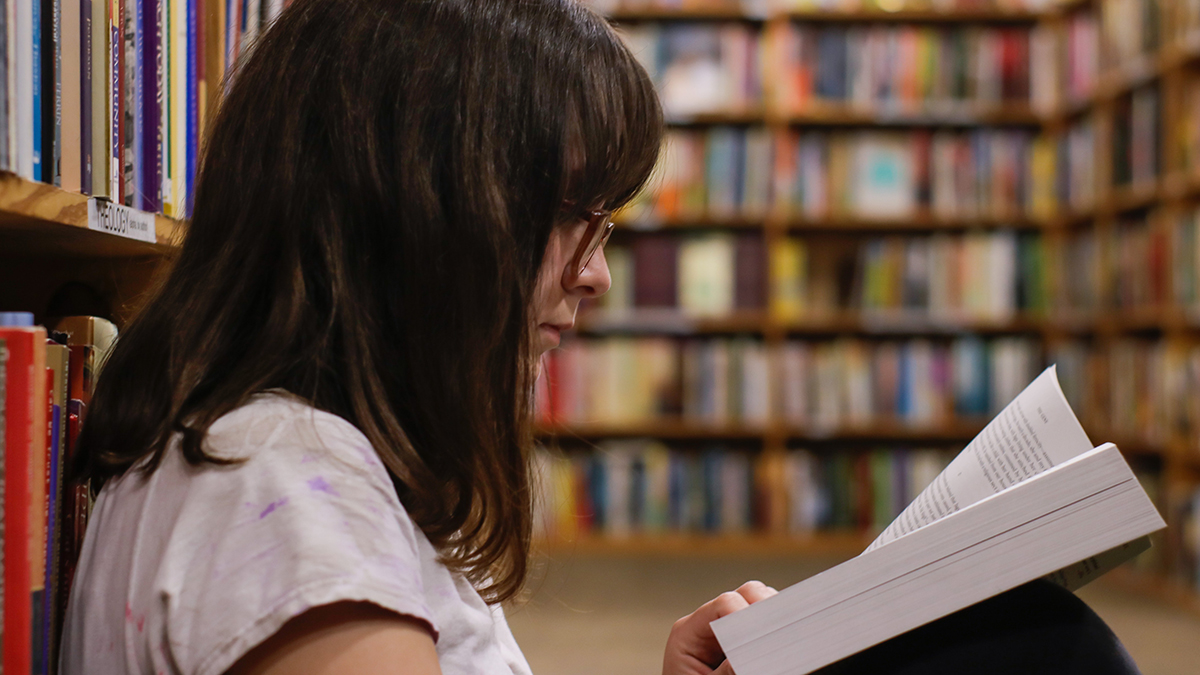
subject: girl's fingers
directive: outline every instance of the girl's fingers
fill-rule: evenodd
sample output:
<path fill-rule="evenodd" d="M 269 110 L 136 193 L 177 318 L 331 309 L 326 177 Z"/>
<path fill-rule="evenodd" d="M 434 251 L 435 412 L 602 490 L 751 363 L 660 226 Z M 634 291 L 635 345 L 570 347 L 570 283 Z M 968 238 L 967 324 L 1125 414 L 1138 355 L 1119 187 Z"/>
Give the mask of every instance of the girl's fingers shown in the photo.
<path fill-rule="evenodd" d="M 777 590 L 764 584 L 759 581 L 753 580 L 745 583 L 737 589 L 737 593 L 743 597 L 749 605 L 777 594 Z"/>

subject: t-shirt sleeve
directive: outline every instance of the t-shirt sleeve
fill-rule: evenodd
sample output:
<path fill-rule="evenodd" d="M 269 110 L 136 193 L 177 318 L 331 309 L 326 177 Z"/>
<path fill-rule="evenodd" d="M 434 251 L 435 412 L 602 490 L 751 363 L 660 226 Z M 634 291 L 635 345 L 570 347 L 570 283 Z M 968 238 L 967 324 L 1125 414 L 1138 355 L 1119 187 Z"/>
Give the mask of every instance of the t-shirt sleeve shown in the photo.
<path fill-rule="evenodd" d="M 362 434 L 342 419 L 295 405 L 285 414 L 266 420 L 233 419 L 210 433 L 209 444 L 217 455 L 246 457 L 243 463 L 227 467 L 189 467 L 190 479 L 183 482 L 188 492 L 157 580 L 166 619 L 167 644 L 180 673 L 214 675 L 225 671 L 252 648 L 279 630 L 284 623 L 313 607 L 340 601 L 366 601 L 425 623 L 436 641 L 438 630 L 424 596 L 416 528 L 400 505 L 386 471 Z"/>

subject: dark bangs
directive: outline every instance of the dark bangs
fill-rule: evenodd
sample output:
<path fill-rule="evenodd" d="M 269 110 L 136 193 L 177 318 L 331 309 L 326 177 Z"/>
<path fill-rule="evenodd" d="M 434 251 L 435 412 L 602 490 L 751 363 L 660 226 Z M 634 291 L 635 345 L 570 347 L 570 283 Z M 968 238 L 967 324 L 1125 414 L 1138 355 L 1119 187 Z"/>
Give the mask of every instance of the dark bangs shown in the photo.
<path fill-rule="evenodd" d="M 566 198 L 579 205 L 581 210 L 601 205 L 607 209 L 616 210 L 630 201 L 643 189 L 655 167 L 663 139 L 663 114 L 652 81 L 627 47 L 603 19 L 596 17 L 596 21 L 603 22 L 589 38 L 592 44 L 583 51 L 588 60 L 579 70 L 583 75 L 569 102 L 572 119 L 572 142 L 582 150 L 583 162 L 570 176 Z M 591 13 L 589 9 L 581 7 L 577 11 Z"/>

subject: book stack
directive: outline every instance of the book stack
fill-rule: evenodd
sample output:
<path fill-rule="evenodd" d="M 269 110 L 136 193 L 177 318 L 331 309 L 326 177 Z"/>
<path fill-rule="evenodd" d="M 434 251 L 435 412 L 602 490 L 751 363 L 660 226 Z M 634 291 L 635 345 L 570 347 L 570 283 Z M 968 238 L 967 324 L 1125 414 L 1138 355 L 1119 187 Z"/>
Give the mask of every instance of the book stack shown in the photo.
<path fill-rule="evenodd" d="M 706 23 L 685 23 L 666 24 L 650 23 L 621 26 L 620 32 L 655 84 L 659 93 L 665 116 L 670 120 L 683 121 L 696 116 L 761 112 L 762 88 L 760 57 L 760 29 L 752 25 L 738 22 Z"/>
<path fill-rule="evenodd" d="M 1066 103 L 1073 105 L 1084 102 L 1096 91 L 1100 77 L 1100 25 L 1096 14 L 1089 8 L 1071 12 L 1067 17 L 1062 37 L 1061 81 L 1065 86 Z"/>
<path fill-rule="evenodd" d="M 1171 299 L 1171 268 L 1169 231 L 1159 223 L 1157 218 L 1141 215 L 1122 219 L 1111 232 L 1112 270 L 1108 306 L 1113 308 L 1151 310 L 1166 307 Z M 1177 257 L 1184 254 L 1180 251 L 1176 251 Z"/>
<path fill-rule="evenodd" d="M 603 442 L 592 453 L 543 449 L 536 456 L 539 480 L 538 535 L 547 540 L 571 540 L 590 533 L 614 536 L 677 534 L 740 534 L 772 532 L 806 536 L 819 532 L 867 533 L 880 531 L 947 465 L 955 449 L 892 447 L 843 452 L 819 452 L 794 448 L 779 456 L 767 456 L 717 444 L 700 448 L 670 447 L 658 441 L 635 439 Z"/>
<path fill-rule="evenodd" d="M 56 332 L 33 326 L 32 316 L 24 313 L 0 313 L 0 431 L 2 506 L 3 640 L 2 670 L 8 673 L 54 673 L 58 650 L 58 638 L 76 560 L 91 506 L 88 486 L 67 481 L 66 472 L 97 374 L 115 339 L 115 327 L 107 321 L 91 317 L 70 317 L 59 321 Z"/>
<path fill-rule="evenodd" d="M 1057 171 L 1057 202 L 1059 207 L 1078 212 L 1086 212 L 1095 206 L 1097 186 L 1096 162 L 1098 158 L 1096 151 L 1096 120 L 1094 116 L 1087 116 L 1073 122 L 1064 134 L 1059 135 Z"/>
<path fill-rule="evenodd" d="M 780 109 L 799 115 L 824 109 L 851 109 L 888 116 L 970 115 L 1006 104 L 1030 106 L 1030 28 L 942 27 L 927 25 L 815 25 L 796 23 L 773 36 L 768 59 L 777 74 L 776 103 Z"/>
<path fill-rule="evenodd" d="M 1061 243 L 1061 251 L 1054 257 L 1062 271 L 1060 277 L 1060 289 L 1053 302 L 1056 310 L 1074 316 L 1092 317 L 1101 310 L 1106 299 L 1102 290 L 1103 267 L 1099 249 L 1099 242 L 1096 232 L 1090 228 L 1069 232 Z"/>
<path fill-rule="evenodd" d="M 1194 316 L 1200 315 L 1200 257 L 1200 209 L 1193 207 L 1176 216 L 1173 235 L 1170 246 L 1171 256 L 1167 262 L 1171 265 L 1171 276 L 1174 301 L 1177 307 Z"/>
<path fill-rule="evenodd" d="M 544 425 L 639 425 L 670 417 L 718 428 L 728 425 L 765 425 L 770 411 L 769 356 L 761 341 L 750 338 L 724 338 L 680 340 L 664 337 L 577 338 L 544 357 L 544 377 L 539 390 L 539 418 Z"/>
<path fill-rule="evenodd" d="M 859 311 L 865 321 L 888 320 L 922 325 L 953 324 L 974 321 L 1008 321 L 1023 313 L 1041 314 L 1050 306 L 1045 275 L 1045 251 L 1041 235 L 1001 230 L 987 232 L 858 238 L 846 240 L 839 246 L 823 241 L 821 257 L 809 252 L 817 246 L 811 239 L 789 238 L 771 250 L 772 315 L 784 322 L 826 317 L 848 310 Z"/>
<path fill-rule="evenodd" d="M 1100 4 L 1100 21 L 1102 29 L 1103 59 L 1102 67 L 1114 70 L 1131 66 L 1144 67 L 1144 63 L 1155 55 L 1160 45 L 1162 32 L 1161 15 L 1163 4 L 1162 0 L 1106 0 Z"/>
<path fill-rule="evenodd" d="M 1151 85 L 1136 89 L 1128 96 L 1119 98 L 1115 103 L 1113 125 L 1112 150 L 1112 178 L 1114 186 L 1142 186 L 1153 182 L 1159 175 L 1160 119 L 1158 86 Z"/>
<path fill-rule="evenodd" d="M 777 137 L 775 154 L 775 210 L 790 217 L 817 218 L 843 217 L 900 219 L 928 215 L 944 218 L 998 218 L 1029 217 L 1032 207 L 1031 147 L 1035 136 L 1028 131 L 988 129 L 969 132 L 785 132 Z"/>
<path fill-rule="evenodd" d="M 893 424 L 925 428 L 946 428 L 957 420 L 971 423 L 1002 408 L 1042 367 L 1039 342 L 1026 338 L 999 338 L 987 341 L 968 336 L 947 342 L 925 339 L 872 341 L 850 338 L 816 342 L 790 341 L 781 346 L 773 372 L 778 373 L 779 417 L 796 430 L 817 435 L 835 435 L 843 430 L 866 429 Z"/>
<path fill-rule="evenodd" d="M 1174 579 L 1187 587 L 1200 591 L 1200 487 L 1182 495 L 1173 509 L 1172 522 L 1179 524 L 1173 532 L 1171 550 L 1175 551 L 1175 559 L 1171 567 Z"/>
<path fill-rule="evenodd" d="M 1160 340 L 1124 337 L 1110 343 L 1101 356 L 1107 365 L 1107 376 L 1110 381 L 1121 382 L 1124 386 L 1111 388 L 1104 409 L 1099 411 L 1107 429 L 1126 438 L 1136 438 L 1147 444 L 1165 444 L 1168 439 L 1181 435 L 1186 438 L 1194 438 L 1200 427 L 1196 425 L 1196 411 L 1200 409 L 1200 347 L 1179 345 Z"/>
<path fill-rule="evenodd" d="M 0 24 L 10 55 L 0 63 L 4 105 L 0 105 L 0 170 L 135 208 L 181 218 L 189 216 L 201 135 L 209 114 L 209 104 L 221 80 L 259 30 L 283 9 L 285 0 L 24 0 L 8 2 Z"/>
<path fill-rule="evenodd" d="M 761 218 L 770 207 L 771 167 L 771 142 L 769 132 L 762 128 L 715 126 L 702 130 L 672 130 L 668 132 L 665 147 L 654 177 L 654 190 L 645 204 L 634 208 L 626 219 L 648 223 L 667 221 L 742 218 Z"/>
<path fill-rule="evenodd" d="M 689 317 L 725 316 L 735 311 L 762 309 L 765 305 L 765 257 L 763 237 L 758 233 L 734 234 L 721 232 L 711 232 L 695 235 L 681 236 L 665 233 L 640 233 L 627 245 L 615 242 L 604 249 L 612 280 L 612 291 L 601 298 L 590 318 L 594 325 L 600 316 L 619 322 L 627 316 L 653 310 Z"/>

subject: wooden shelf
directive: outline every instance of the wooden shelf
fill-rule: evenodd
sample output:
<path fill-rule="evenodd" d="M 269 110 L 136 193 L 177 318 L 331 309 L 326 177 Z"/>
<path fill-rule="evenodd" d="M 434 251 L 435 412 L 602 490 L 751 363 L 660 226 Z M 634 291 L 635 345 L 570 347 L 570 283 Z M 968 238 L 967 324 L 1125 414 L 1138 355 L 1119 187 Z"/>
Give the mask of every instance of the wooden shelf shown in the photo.
<path fill-rule="evenodd" d="M 738 311 L 730 315 L 715 317 L 690 316 L 675 308 L 639 308 L 631 311 L 618 313 L 601 310 L 590 311 L 579 316 L 576 330 L 581 334 L 630 334 L 649 333 L 687 335 L 691 334 L 710 335 L 745 333 L 762 333 L 766 325 L 766 317 L 763 311 Z"/>
<path fill-rule="evenodd" d="M 586 423 L 539 427 L 538 435 L 545 438 L 575 438 L 583 440 L 593 440 L 613 438 L 655 438 L 667 440 L 700 440 L 759 441 L 769 437 L 815 442 L 842 441 L 948 442 L 970 441 L 981 431 L 987 420 L 952 420 L 936 425 L 919 425 L 890 420 L 860 425 L 843 425 L 824 429 L 814 424 L 792 427 L 780 424 L 760 425 L 715 425 L 672 418 L 620 424 Z"/>
<path fill-rule="evenodd" d="M 762 125 L 768 121 L 762 109 L 753 109 L 742 111 L 718 111 L 688 115 L 668 115 L 664 121 L 668 127 L 684 128 L 723 125 L 743 126 L 748 125 Z"/>
<path fill-rule="evenodd" d="M 747 440 L 760 441 L 767 433 L 766 427 L 762 426 L 713 425 L 676 419 L 665 418 L 663 419 L 640 422 L 615 424 L 603 423 L 589 423 L 558 426 L 543 426 L 538 429 L 538 436 L 550 438 L 574 438 L 592 440 L 596 439 L 645 437 L 675 440 L 699 440 L 703 439 L 726 440 Z"/>
<path fill-rule="evenodd" d="M 1028 230 L 1041 229 L 1047 227 L 1041 221 L 1028 216 L 1016 216 L 1012 218 L 972 217 L 952 217 L 938 216 L 928 213 L 917 213 L 910 216 L 902 217 L 875 218 L 851 216 L 832 216 L 824 218 L 780 217 L 784 229 L 795 232 L 905 232 L 939 230 L 958 231 L 962 230 L 1003 228 Z"/>
<path fill-rule="evenodd" d="M 830 104 L 814 104 L 809 110 L 773 113 L 768 115 L 768 120 L 774 124 L 787 125 L 841 127 L 909 127 L 964 128 L 980 126 L 1017 126 L 1040 127 L 1044 120 L 1028 105 L 1005 105 L 982 107 L 974 107 L 944 112 L 933 110 L 866 110 L 856 107 L 834 103 Z"/>
<path fill-rule="evenodd" d="M 832 11 L 816 9 L 808 10 L 791 10 L 784 13 L 792 20 L 807 22 L 834 23 L 865 22 L 874 23 L 1011 23 L 1034 24 L 1047 15 L 1039 12 L 982 8 L 945 11 L 912 9 L 903 9 L 896 11 L 887 11 L 879 9 L 870 9 L 855 11 Z"/>
<path fill-rule="evenodd" d="M 865 534 L 849 532 L 845 533 L 814 533 L 810 535 L 746 534 L 687 534 L 669 533 L 620 536 L 597 534 L 582 534 L 574 538 L 535 539 L 534 547 L 535 552 L 556 556 L 577 554 L 581 555 L 660 556 L 754 557 L 808 555 L 836 556 L 848 558 L 861 553 L 874 538 Z"/>
<path fill-rule="evenodd" d="M 653 232 L 665 230 L 676 230 L 699 229 L 711 230 L 716 229 L 729 229 L 742 230 L 763 228 L 766 221 L 766 216 L 742 216 L 738 215 L 726 216 L 699 215 L 697 216 L 674 216 L 665 218 L 653 216 L 635 220 L 622 219 L 616 221 L 616 229 L 640 232 Z"/>
<path fill-rule="evenodd" d="M 755 23 L 761 23 L 769 19 L 766 14 L 754 14 L 746 12 L 742 8 L 725 3 L 686 8 L 660 7 L 628 8 L 619 8 L 606 14 L 614 23 L 690 21 L 741 21 Z"/>
<path fill-rule="evenodd" d="M 23 257 L 66 256 L 76 258 L 118 258 L 161 255 L 169 251 L 182 236 L 184 224 L 162 216 L 156 216 L 157 245 L 88 229 L 87 196 L 70 192 L 42 183 L 28 180 L 7 172 L 0 172 L 0 240 L 3 256 L 16 255 Z"/>
<path fill-rule="evenodd" d="M 775 321 L 773 327 L 789 334 L 806 335 L 854 334 L 865 335 L 955 335 L 963 333 L 1002 334 L 1037 333 L 1052 329 L 1053 325 L 1047 320 L 1020 314 L 1009 318 L 995 319 L 985 319 L 965 317 L 932 317 L 923 312 L 915 311 L 859 310 L 790 321 Z"/>

